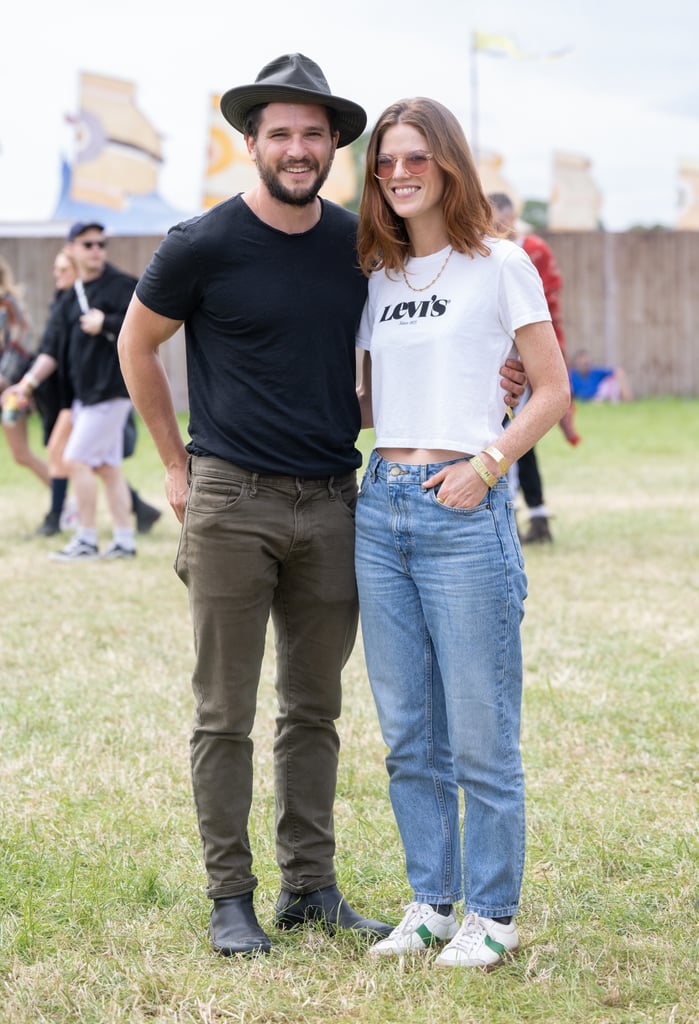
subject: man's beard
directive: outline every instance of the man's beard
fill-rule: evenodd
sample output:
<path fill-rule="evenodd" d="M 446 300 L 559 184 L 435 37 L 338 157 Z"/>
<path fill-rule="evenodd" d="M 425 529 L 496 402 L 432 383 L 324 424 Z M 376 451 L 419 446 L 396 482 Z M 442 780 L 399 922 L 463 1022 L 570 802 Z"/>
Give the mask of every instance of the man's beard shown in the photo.
<path fill-rule="evenodd" d="M 333 160 L 329 160 L 326 166 L 318 171 L 317 177 L 311 186 L 303 192 L 294 192 L 281 183 L 278 173 L 269 165 L 258 159 L 257 168 L 260 179 L 274 199 L 286 204 L 301 207 L 308 205 L 314 201 L 318 193 L 327 179 Z"/>

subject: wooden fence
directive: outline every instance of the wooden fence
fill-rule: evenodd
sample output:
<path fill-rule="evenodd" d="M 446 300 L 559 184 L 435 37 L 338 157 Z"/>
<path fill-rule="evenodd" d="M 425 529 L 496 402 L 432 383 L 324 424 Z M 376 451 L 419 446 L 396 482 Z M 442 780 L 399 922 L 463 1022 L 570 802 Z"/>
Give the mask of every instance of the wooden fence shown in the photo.
<path fill-rule="evenodd" d="M 562 306 L 569 355 L 581 347 L 589 350 L 595 362 L 626 368 L 636 397 L 667 395 L 699 398 L 699 232 L 620 232 L 549 233 L 545 236 L 554 250 L 564 279 Z M 17 280 L 24 285 L 27 302 L 37 333 L 41 332 L 53 290 L 51 268 L 61 241 L 55 238 L 0 238 L 0 252 L 11 264 Z M 159 237 L 114 237 L 109 244 L 109 259 L 117 266 L 139 276 L 160 241 Z M 181 331 L 161 348 L 163 362 L 171 383 L 177 409 L 187 408 L 185 356 Z"/>
<path fill-rule="evenodd" d="M 699 397 L 699 232 L 551 233 L 546 236 L 556 255 L 564 280 L 562 305 L 569 357 L 579 348 L 587 348 L 596 362 L 624 367 L 627 371 L 636 397 L 672 395 L 688 397 Z"/>

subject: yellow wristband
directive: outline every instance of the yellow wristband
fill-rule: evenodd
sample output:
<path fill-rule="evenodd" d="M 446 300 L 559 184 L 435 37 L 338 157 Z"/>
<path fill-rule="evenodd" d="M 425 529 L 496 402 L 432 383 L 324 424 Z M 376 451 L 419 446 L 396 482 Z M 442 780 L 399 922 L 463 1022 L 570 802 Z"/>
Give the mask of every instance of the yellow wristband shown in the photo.
<path fill-rule="evenodd" d="M 490 472 L 482 461 L 479 456 L 474 456 L 469 461 L 471 465 L 477 473 L 490 489 L 497 484 L 498 479 L 494 474 Z"/>
<path fill-rule="evenodd" d="M 509 464 L 501 451 L 494 446 L 490 446 L 484 449 L 484 453 L 491 457 L 498 465 L 502 475 L 504 475 L 508 472 Z"/>

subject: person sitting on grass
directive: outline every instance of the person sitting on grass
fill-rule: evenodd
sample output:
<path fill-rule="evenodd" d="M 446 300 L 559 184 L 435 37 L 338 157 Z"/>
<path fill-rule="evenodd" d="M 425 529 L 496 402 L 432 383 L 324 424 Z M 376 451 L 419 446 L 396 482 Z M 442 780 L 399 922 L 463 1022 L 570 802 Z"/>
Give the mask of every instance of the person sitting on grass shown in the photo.
<path fill-rule="evenodd" d="M 588 350 L 581 349 L 576 352 L 571 361 L 570 368 L 571 391 L 574 398 L 583 401 L 607 401 L 616 402 L 633 400 L 633 395 L 626 372 L 622 367 L 594 366 Z"/>

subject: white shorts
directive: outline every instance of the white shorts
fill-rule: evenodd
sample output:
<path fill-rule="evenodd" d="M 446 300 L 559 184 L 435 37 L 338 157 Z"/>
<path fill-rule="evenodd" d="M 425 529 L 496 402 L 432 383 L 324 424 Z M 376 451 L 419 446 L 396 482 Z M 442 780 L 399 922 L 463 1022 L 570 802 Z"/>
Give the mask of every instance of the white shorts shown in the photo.
<path fill-rule="evenodd" d="M 85 405 L 76 399 L 72 404 L 73 427 L 63 456 L 66 460 L 84 463 L 94 469 L 104 465 L 119 466 L 123 460 L 124 428 L 132 404 L 128 398 L 116 398 L 92 405 Z"/>

